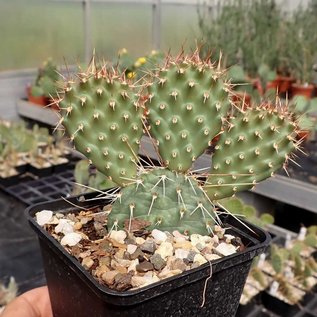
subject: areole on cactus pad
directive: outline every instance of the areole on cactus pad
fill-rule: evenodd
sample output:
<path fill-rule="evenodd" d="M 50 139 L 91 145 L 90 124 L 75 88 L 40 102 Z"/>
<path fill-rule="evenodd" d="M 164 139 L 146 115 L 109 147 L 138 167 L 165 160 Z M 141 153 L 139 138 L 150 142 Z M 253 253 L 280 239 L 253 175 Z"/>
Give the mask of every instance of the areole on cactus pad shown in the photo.
<path fill-rule="evenodd" d="M 108 223 L 109 229 L 123 226 L 134 218 L 143 219 L 149 222 L 150 228 L 158 227 L 163 230 L 177 230 L 205 234 L 212 231 L 214 224 L 218 222 L 216 211 L 217 200 L 234 195 L 238 191 L 252 188 L 255 184 L 272 175 L 276 170 L 285 165 L 293 150 L 300 145 L 296 143 L 297 119 L 278 103 L 274 106 L 260 105 L 244 110 L 237 108 L 233 109 L 231 85 L 220 65 L 216 66 L 209 61 L 201 59 L 197 49 L 192 55 L 181 54 L 176 57 L 167 56 L 164 65 L 145 76 L 143 82 L 133 83 L 107 65 L 97 68 L 93 59 L 86 73 L 81 73 L 74 79 L 66 82 L 60 97 L 56 102 L 60 108 L 61 120 L 76 149 L 84 154 L 97 169 L 121 187 L 114 200 Z M 193 162 L 210 146 L 213 138 L 220 134 L 220 139 L 215 148 L 209 173 L 204 173 L 205 181 L 191 170 Z M 158 154 L 160 166 L 144 166 L 138 156 L 141 138 L 144 133 L 151 137 Z"/>

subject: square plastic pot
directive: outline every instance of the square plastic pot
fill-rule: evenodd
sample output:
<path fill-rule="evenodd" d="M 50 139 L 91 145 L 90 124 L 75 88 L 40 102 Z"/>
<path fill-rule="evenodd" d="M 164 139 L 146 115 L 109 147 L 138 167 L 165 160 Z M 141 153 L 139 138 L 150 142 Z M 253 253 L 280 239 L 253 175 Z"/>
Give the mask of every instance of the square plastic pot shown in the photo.
<path fill-rule="evenodd" d="M 247 248 L 243 251 L 206 264 L 176 276 L 168 278 L 143 288 L 121 292 L 114 291 L 105 286 L 101 285 L 84 269 L 76 259 L 69 255 L 59 243 L 42 228 L 37 224 L 34 218 L 36 212 L 46 209 L 66 213 L 70 211 L 74 211 L 74 207 L 63 199 L 34 205 L 26 209 L 26 215 L 31 226 L 37 234 L 39 239 L 54 317 L 67 317 L 71 316 L 82 317 L 150 316 L 197 317 L 201 316 L 218 317 L 231 317 L 235 315 L 252 260 L 256 256 L 265 251 L 270 241 L 270 235 L 258 227 L 248 224 L 254 232 L 246 229 L 240 222 L 229 216 L 223 218 L 226 227 L 232 228 L 226 232 L 240 237 Z M 94 206 L 87 199 L 97 194 L 85 195 L 87 201 L 82 201 L 82 196 L 67 199 L 72 203 L 83 207 Z M 98 200 L 98 204 L 103 205 L 110 202 Z M 203 300 L 203 294 L 205 294 L 205 304 L 201 307 Z M 212 277 L 208 280 L 212 268 Z"/>

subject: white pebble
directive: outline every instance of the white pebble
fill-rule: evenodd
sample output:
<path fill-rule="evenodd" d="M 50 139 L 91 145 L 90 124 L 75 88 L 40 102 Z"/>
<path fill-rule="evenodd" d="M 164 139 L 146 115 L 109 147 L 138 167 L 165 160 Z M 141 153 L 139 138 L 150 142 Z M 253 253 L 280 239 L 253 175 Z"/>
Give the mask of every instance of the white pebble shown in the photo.
<path fill-rule="evenodd" d="M 160 255 L 165 261 L 169 256 L 173 256 L 173 247 L 171 243 L 167 242 L 162 242 L 161 244 L 155 252 L 156 253 Z"/>
<path fill-rule="evenodd" d="M 152 232 L 152 236 L 157 244 L 161 244 L 161 243 L 166 241 L 167 240 L 167 236 L 166 233 L 157 229 L 154 229 Z"/>
<path fill-rule="evenodd" d="M 199 234 L 192 234 L 190 237 L 191 242 L 193 246 L 197 246 L 195 245 L 200 244 L 203 249 L 205 245 L 211 242 L 212 238 L 209 236 L 203 236 Z"/>
<path fill-rule="evenodd" d="M 69 233 L 75 232 L 74 231 L 73 226 L 73 222 L 67 219 L 60 219 L 58 224 L 55 228 L 55 233 L 63 233 L 65 235 Z"/>
<path fill-rule="evenodd" d="M 176 249 L 175 252 L 175 257 L 178 258 L 182 259 L 187 258 L 189 254 L 189 250 L 181 249 Z"/>
<path fill-rule="evenodd" d="M 201 265 L 207 262 L 206 258 L 200 254 L 199 253 L 195 255 L 193 262 L 197 262 Z"/>
<path fill-rule="evenodd" d="M 36 213 L 36 219 L 37 223 L 41 226 L 45 226 L 44 225 L 49 223 L 51 220 L 53 216 L 53 212 L 50 210 L 43 210 L 41 211 Z"/>
<path fill-rule="evenodd" d="M 219 244 L 215 249 L 217 252 L 225 256 L 232 255 L 230 254 L 236 253 L 236 247 L 230 244 L 228 244 L 223 242 Z"/>
<path fill-rule="evenodd" d="M 145 241 L 146 240 L 141 237 L 137 237 L 136 236 L 135 241 L 137 244 L 137 245 L 141 245 L 144 244 Z"/>
<path fill-rule="evenodd" d="M 110 234 L 110 238 L 122 244 L 124 244 L 124 240 L 125 240 L 127 236 L 126 232 L 122 230 L 117 230 L 119 231 L 112 230 Z"/>
<path fill-rule="evenodd" d="M 206 254 L 204 255 L 207 260 L 210 261 L 211 261 L 221 258 L 219 255 L 215 254 Z"/>
<path fill-rule="evenodd" d="M 137 259 L 131 261 L 129 266 L 127 270 L 128 272 L 132 271 L 136 271 L 136 267 L 139 263 L 138 257 Z"/>
<path fill-rule="evenodd" d="M 127 251 L 129 254 L 133 254 L 136 250 L 137 249 L 137 245 L 132 244 L 128 244 L 127 247 Z"/>
<path fill-rule="evenodd" d="M 82 236 L 78 233 L 74 232 L 66 234 L 61 240 L 61 244 L 63 245 L 74 246 L 82 239 Z"/>
<path fill-rule="evenodd" d="M 225 234 L 224 237 L 225 238 L 227 243 L 230 243 L 231 241 L 231 240 L 235 239 L 235 236 L 229 234 Z"/>

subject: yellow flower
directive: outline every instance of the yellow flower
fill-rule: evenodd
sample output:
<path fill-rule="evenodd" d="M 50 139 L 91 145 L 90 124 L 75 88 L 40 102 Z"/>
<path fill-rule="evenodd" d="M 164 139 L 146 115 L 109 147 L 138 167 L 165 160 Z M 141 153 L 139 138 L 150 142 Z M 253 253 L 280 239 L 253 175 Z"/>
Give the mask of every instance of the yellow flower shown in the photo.
<path fill-rule="evenodd" d="M 136 75 L 136 73 L 134 72 L 129 72 L 127 75 L 128 78 L 131 79 L 135 77 Z"/>
<path fill-rule="evenodd" d="M 152 50 L 151 53 L 152 56 L 154 56 L 158 54 L 158 51 L 154 50 Z"/>
<path fill-rule="evenodd" d="M 136 62 L 134 64 L 135 67 L 139 67 L 144 64 L 146 63 L 146 59 L 145 57 L 142 57 L 138 58 Z"/>

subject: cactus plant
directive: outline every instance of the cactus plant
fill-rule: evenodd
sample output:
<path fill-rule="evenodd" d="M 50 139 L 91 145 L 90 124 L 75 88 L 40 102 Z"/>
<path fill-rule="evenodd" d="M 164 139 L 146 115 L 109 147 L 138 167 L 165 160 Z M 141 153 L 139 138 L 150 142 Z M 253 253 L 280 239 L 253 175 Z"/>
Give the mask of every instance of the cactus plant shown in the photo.
<path fill-rule="evenodd" d="M 54 101 L 59 105 L 61 118 L 59 123 L 64 126 L 76 149 L 83 153 L 98 170 L 122 188 L 116 197 L 108 220 L 109 228 L 121 227 L 126 219 L 141 218 L 150 222 L 151 226 L 170 231 L 177 229 L 183 232 L 193 232 L 205 234 L 212 231 L 215 224 L 220 222 L 216 210 L 219 199 L 231 196 L 241 190 L 249 189 L 262 180 L 270 176 L 290 158 L 290 154 L 298 145 L 295 140 L 297 125 L 295 119 L 284 107 L 259 106 L 245 110 L 239 109 L 231 110 L 231 85 L 220 65 L 213 65 L 209 59 L 201 60 L 198 49 L 191 55 L 180 54 L 176 57 L 168 56 L 162 66 L 147 75 L 143 84 L 135 84 L 117 71 L 107 66 L 97 68 L 93 59 L 86 72 L 79 73 L 77 77 L 66 81 L 59 99 Z M 212 167 L 206 181 L 192 169 L 192 164 L 210 145 L 216 135 L 221 135 L 212 158 Z M 145 166 L 138 155 L 143 132 L 150 136 L 158 155 L 160 166 Z"/>
<path fill-rule="evenodd" d="M 49 60 L 44 61 L 42 66 L 39 69 L 37 77 L 34 84 L 31 87 L 31 92 L 33 96 L 44 96 L 48 98 L 50 98 L 56 96 L 56 81 L 57 81 L 59 77 L 56 65 L 55 65 L 51 59 L 47 59 Z"/>

